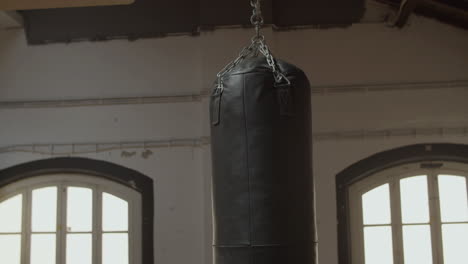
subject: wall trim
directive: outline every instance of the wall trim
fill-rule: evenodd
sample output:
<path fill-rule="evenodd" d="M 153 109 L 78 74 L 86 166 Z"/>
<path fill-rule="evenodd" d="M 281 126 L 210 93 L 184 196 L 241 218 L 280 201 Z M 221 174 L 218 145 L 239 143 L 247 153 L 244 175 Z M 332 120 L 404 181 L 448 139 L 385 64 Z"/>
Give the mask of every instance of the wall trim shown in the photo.
<path fill-rule="evenodd" d="M 354 183 L 364 178 L 379 172 L 390 168 L 412 163 L 421 162 L 442 161 L 464 163 L 468 164 L 468 145 L 456 144 L 433 144 L 430 143 L 407 146 L 398 148 L 378 153 L 362 160 L 350 166 L 336 175 L 337 208 L 338 224 L 338 250 L 339 264 L 351 264 L 351 257 L 349 215 L 350 208 L 349 203 L 349 187 Z"/>
<path fill-rule="evenodd" d="M 58 108 L 81 107 L 102 106 L 125 105 L 154 104 L 181 103 L 200 102 L 205 95 L 201 93 L 199 94 L 165 96 L 132 97 L 112 98 L 99 98 L 79 99 L 57 100 L 20 101 L 6 101 L 0 102 L 0 109 L 10 109 L 33 108 Z"/>
<path fill-rule="evenodd" d="M 193 148 L 202 147 L 210 145 L 211 136 L 203 136 L 191 138 L 176 138 L 157 140 L 150 139 L 133 141 L 103 142 L 87 142 L 53 143 L 21 144 L 16 145 L 0 146 L 0 154 L 7 153 L 30 153 L 42 155 L 59 156 L 69 156 L 89 154 L 106 152 L 119 150 L 122 151 L 122 156 L 125 156 L 126 150 L 144 150 L 181 147 Z M 398 128 L 383 130 L 355 130 L 341 131 L 321 132 L 313 133 L 313 143 L 332 141 L 373 140 L 385 140 L 395 138 L 420 138 L 437 136 L 442 138 L 449 136 L 468 137 L 468 127 L 459 126 L 461 127 L 436 127 L 414 128 Z"/>
<path fill-rule="evenodd" d="M 450 81 L 443 81 L 421 82 L 412 82 L 390 83 L 359 84 L 343 85 L 313 87 L 312 91 L 313 95 L 328 95 L 348 93 L 360 93 L 377 92 L 400 91 L 428 90 L 439 89 L 468 89 L 468 80 L 452 80 Z"/>
<path fill-rule="evenodd" d="M 8 101 L 0 101 L 0 109 L 44 108 L 56 108 L 79 107 L 126 105 L 151 104 L 184 103 L 199 102 L 210 96 L 210 90 L 204 90 L 197 94 L 159 96 L 133 97 L 111 98 L 95 98 L 79 99 L 57 100 Z M 382 92 L 395 91 L 429 90 L 432 89 L 468 89 L 468 80 L 450 80 L 452 81 L 429 82 L 384 83 L 364 84 L 341 85 L 325 86 L 312 86 L 312 96 L 319 96 L 356 93 Z"/>
<path fill-rule="evenodd" d="M 42 155 L 61 156 L 79 155 L 106 152 L 118 150 L 124 152 L 127 150 L 143 149 L 145 150 L 163 148 L 186 147 L 201 147 L 210 144 L 210 137 L 200 137 L 198 138 L 188 138 L 160 140 L 121 141 L 119 142 L 92 142 L 70 143 L 51 143 L 29 144 L 13 145 L 2 147 L 0 147 L 0 154 L 5 153 L 20 152 L 38 154 Z"/>
<path fill-rule="evenodd" d="M 153 243 L 154 235 L 154 207 L 153 180 L 150 178 L 134 170 L 115 164 L 104 161 L 82 158 L 53 158 L 29 162 L 0 170 L 0 188 L 14 182 L 29 178 L 47 174 L 62 173 L 76 173 L 100 177 L 119 183 L 137 191 L 142 194 L 142 259 L 143 263 L 154 263 Z"/>
<path fill-rule="evenodd" d="M 438 137 L 453 136 L 468 137 L 468 126 L 458 126 L 456 127 L 425 127 L 391 128 L 383 130 L 368 130 L 364 129 L 360 130 L 348 130 L 336 131 L 320 132 L 314 133 L 313 137 L 315 142 L 332 141 L 369 140 L 381 140 L 393 138 L 408 137 L 417 138 L 431 136 L 440 136 Z"/>

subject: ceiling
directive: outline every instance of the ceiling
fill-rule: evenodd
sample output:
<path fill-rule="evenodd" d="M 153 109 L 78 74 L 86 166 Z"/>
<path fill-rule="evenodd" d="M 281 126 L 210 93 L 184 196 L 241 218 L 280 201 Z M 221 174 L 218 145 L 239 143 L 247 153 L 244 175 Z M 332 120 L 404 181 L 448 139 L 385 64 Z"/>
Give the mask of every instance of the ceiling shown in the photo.
<path fill-rule="evenodd" d="M 378 1 L 400 9 L 399 16 L 400 21 L 395 21 L 396 25 L 401 27 L 405 25 L 408 18 L 411 13 L 415 13 L 421 15 L 437 19 L 442 22 L 454 25 L 468 30 L 468 0 L 404 0 L 406 1 L 398 0 L 376 0 Z"/>
<path fill-rule="evenodd" d="M 209 30 L 222 26 L 249 26 L 251 10 L 249 0 L 179 0 L 165 1 L 157 0 L 137 0 L 131 5 L 121 6 L 68 8 L 20 11 L 24 19 L 24 24 L 29 44 L 41 44 L 53 42 L 69 42 L 83 40 L 105 40 L 119 38 L 134 39 L 165 36 L 173 34 L 197 34 L 202 30 Z M 395 25 L 404 26 L 408 17 L 413 12 L 432 17 L 463 28 L 468 28 L 468 0 L 318 0 L 263 0 L 263 12 L 267 24 L 273 24 L 276 29 L 283 30 L 304 26 L 325 28 L 349 26 L 354 23 L 365 22 L 376 14 L 379 22 L 389 22 L 389 12 L 377 13 L 369 6 L 369 2 L 374 3 L 380 2 L 386 10 L 393 9 L 397 16 Z"/>
<path fill-rule="evenodd" d="M 133 5 L 124 6 L 73 8 L 23 11 L 29 44 L 37 44 L 51 42 L 64 42 L 83 39 L 99 40 L 125 37 L 131 39 L 163 36 L 167 34 L 188 33 L 197 34 L 200 28 L 206 30 L 217 26 L 236 25 L 248 25 L 252 11 L 248 0 L 173 0 L 169 1 L 153 0 L 136 0 Z M 291 26 L 308 25 L 340 26 L 352 24 L 359 21 L 365 12 L 365 0 L 263 0 L 263 11 L 267 24 L 274 24 L 280 28 L 286 28 Z"/>

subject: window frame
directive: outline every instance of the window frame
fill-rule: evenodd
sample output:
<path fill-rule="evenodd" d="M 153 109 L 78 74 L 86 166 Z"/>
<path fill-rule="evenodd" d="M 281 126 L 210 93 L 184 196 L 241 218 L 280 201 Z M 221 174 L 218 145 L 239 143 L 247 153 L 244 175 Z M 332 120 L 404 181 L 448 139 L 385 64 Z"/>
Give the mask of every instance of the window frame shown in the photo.
<path fill-rule="evenodd" d="M 136 252 L 140 253 L 141 263 L 154 263 L 154 249 L 153 245 L 154 233 L 154 212 L 153 181 L 150 177 L 131 169 L 108 162 L 84 158 L 66 157 L 68 158 L 54 158 L 35 161 L 22 164 L 0 170 L 0 189 L 1 189 L 13 183 L 35 178 L 45 175 L 56 174 L 86 175 L 98 180 L 100 179 L 112 181 L 117 184 L 121 184 L 123 188 L 129 188 L 134 190 L 141 195 L 141 209 L 139 214 L 141 222 L 135 224 L 141 226 L 140 248 L 137 248 L 139 243 L 133 243 Z"/>
<path fill-rule="evenodd" d="M 429 199 L 428 207 L 429 211 L 429 224 L 431 232 L 432 251 L 433 263 L 443 263 L 442 226 L 439 198 L 438 175 L 453 175 L 465 177 L 468 191 L 468 166 L 463 164 L 450 162 L 436 161 L 432 161 L 432 164 L 441 164 L 441 167 L 425 168 L 421 168 L 422 162 L 408 164 L 380 172 L 353 184 L 349 188 L 349 196 L 350 206 L 354 209 L 350 213 L 351 238 L 353 242 L 351 246 L 352 256 L 352 263 L 365 263 L 364 258 L 364 237 L 362 225 L 363 218 L 362 195 L 371 190 L 384 184 L 389 184 L 390 190 L 391 224 L 387 225 L 392 227 L 393 249 L 394 263 L 403 263 L 404 255 L 402 227 L 410 225 L 423 225 L 422 223 L 414 224 L 403 224 L 401 214 L 400 180 L 417 176 L 427 176 L 427 184 Z"/>
<path fill-rule="evenodd" d="M 441 162 L 445 164 L 459 164 L 462 166 L 468 166 L 468 145 L 456 144 L 418 144 L 416 145 L 406 146 L 378 153 L 351 165 L 341 172 L 336 175 L 337 214 L 338 240 L 338 250 L 339 264 L 351 264 L 353 255 L 352 250 L 353 241 L 351 239 L 352 228 L 350 218 L 352 207 L 349 197 L 350 187 L 357 182 L 384 171 L 390 172 L 393 169 L 401 169 L 403 165 L 418 164 L 426 169 L 437 168 Z M 460 174 L 459 169 L 455 168 L 456 174 Z"/>
<path fill-rule="evenodd" d="M 0 188 L 0 203 L 21 193 L 22 199 L 21 263 L 26 264 L 30 263 L 30 250 L 31 236 L 34 232 L 31 229 L 31 222 L 32 202 L 31 197 L 32 191 L 47 187 L 57 187 L 57 210 L 56 223 L 57 227 L 55 232 L 46 232 L 56 234 L 56 263 L 66 263 L 66 252 L 67 236 L 70 232 L 66 231 L 67 221 L 67 187 L 78 187 L 93 189 L 92 207 L 93 215 L 92 232 L 75 232 L 78 233 L 91 233 L 93 242 L 92 251 L 92 259 L 93 263 L 101 263 L 102 259 L 102 234 L 107 232 L 102 231 L 102 193 L 108 193 L 128 202 L 128 213 L 129 257 L 129 263 L 142 263 L 141 252 L 137 249 L 141 247 L 141 225 L 139 229 L 138 223 L 141 222 L 141 195 L 134 190 L 117 183 L 88 175 L 72 174 L 51 174 L 22 180 Z"/>

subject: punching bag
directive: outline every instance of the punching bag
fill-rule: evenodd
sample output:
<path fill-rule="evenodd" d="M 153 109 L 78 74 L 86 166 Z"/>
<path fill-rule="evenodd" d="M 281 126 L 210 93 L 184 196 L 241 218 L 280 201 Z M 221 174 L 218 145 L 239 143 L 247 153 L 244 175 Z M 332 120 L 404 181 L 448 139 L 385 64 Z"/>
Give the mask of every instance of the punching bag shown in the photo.
<path fill-rule="evenodd" d="M 223 76 L 221 90 L 218 82 L 212 94 L 210 105 L 213 173 L 214 249 L 215 264 L 316 264 L 314 193 L 312 167 L 311 94 L 309 82 L 303 71 L 293 65 L 280 61 L 274 61 L 278 71 L 286 78 L 278 83 L 267 60 L 263 55 L 244 59 Z"/>

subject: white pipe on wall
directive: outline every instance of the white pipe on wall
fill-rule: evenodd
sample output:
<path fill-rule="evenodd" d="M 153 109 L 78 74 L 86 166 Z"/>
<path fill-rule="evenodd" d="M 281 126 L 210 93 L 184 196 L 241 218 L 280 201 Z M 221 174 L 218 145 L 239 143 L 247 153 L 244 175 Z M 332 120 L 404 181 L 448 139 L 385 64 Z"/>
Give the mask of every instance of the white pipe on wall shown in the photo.
<path fill-rule="evenodd" d="M 122 156 L 126 156 L 127 150 L 146 150 L 162 148 L 187 147 L 192 148 L 201 147 L 210 145 L 210 137 L 205 137 L 178 139 L 156 140 L 127 141 L 117 142 L 102 142 L 60 143 L 49 143 L 27 144 L 15 145 L 0 147 L 0 154 L 7 153 L 21 152 L 55 156 L 69 156 L 81 154 L 86 154 L 106 152 L 117 150 L 122 150 Z M 383 130 L 365 130 L 339 131 L 315 133 L 313 136 L 314 142 L 331 141 L 370 140 L 376 140 L 406 137 L 451 136 L 455 136 L 468 137 L 468 127 L 431 127 L 426 128 L 398 128 Z"/>
<path fill-rule="evenodd" d="M 159 96 L 129 97 L 115 98 L 98 98 L 80 99 L 58 100 L 30 101 L 0 101 L 0 109 L 40 108 L 84 107 L 91 106 L 131 105 L 144 104 L 178 103 L 199 102 L 210 95 L 210 91 L 206 90 L 198 94 Z M 468 89 L 468 80 L 453 80 L 455 81 L 432 82 L 391 83 L 369 84 L 335 85 L 337 86 L 312 86 L 312 93 L 314 96 L 325 95 L 330 95 L 348 93 L 360 93 L 377 92 L 400 91 L 422 90 L 435 89 Z"/>

